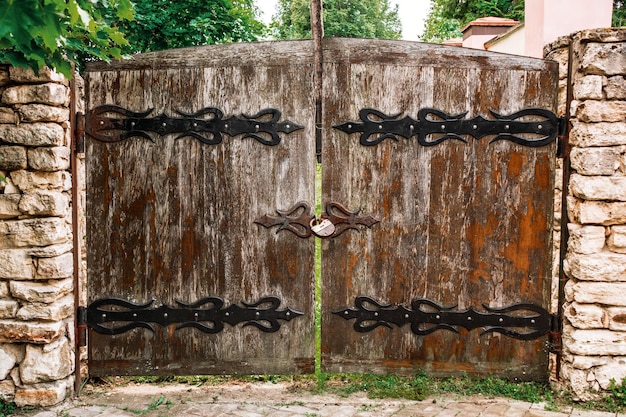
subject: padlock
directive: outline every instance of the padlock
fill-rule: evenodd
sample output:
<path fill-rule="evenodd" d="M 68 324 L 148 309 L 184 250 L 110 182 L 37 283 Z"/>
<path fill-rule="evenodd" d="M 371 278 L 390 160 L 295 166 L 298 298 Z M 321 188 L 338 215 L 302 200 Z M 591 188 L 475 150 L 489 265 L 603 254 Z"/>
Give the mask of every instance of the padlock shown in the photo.
<path fill-rule="evenodd" d="M 321 238 L 328 237 L 333 235 L 335 231 L 335 227 L 333 223 L 328 219 L 321 219 L 321 222 L 317 224 L 313 224 L 318 220 L 313 218 L 310 223 L 311 230 L 314 235 Z"/>

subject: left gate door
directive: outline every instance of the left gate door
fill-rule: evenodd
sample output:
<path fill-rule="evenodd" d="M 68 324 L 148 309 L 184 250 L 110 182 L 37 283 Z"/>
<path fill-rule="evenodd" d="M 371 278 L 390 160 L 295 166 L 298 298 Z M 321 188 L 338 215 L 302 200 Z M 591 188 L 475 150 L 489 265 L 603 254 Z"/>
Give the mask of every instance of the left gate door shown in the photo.
<path fill-rule="evenodd" d="M 86 73 L 86 143 L 88 271 L 89 375 L 157 375 L 265 373 L 311 373 L 314 368 L 314 241 L 292 233 L 276 235 L 254 222 L 259 219 L 282 221 L 275 211 L 298 207 L 297 202 L 314 201 L 315 161 L 312 44 L 309 40 L 277 43 L 225 45 L 143 54 L 121 62 L 89 64 Z M 290 215 L 306 217 L 309 211 L 303 204 Z"/>

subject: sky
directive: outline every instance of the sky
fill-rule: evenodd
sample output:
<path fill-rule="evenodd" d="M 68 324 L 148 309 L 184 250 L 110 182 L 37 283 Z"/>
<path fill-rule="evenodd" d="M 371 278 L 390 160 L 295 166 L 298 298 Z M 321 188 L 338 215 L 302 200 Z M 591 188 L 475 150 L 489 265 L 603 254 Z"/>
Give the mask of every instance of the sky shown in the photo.
<path fill-rule="evenodd" d="M 418 40 L 418 36 L 423 32 L 424 20 L 426 19 L 430 6 L 430 0 L 388 0 L 391 6 L 397 4 L 399 7 L 399 15 L 402 23 L 403 31 L 403 39 L 408 40 Z M 267 23 L 271 20 L 271 18 L 275 11 L 277 0 L 256 0 L 255 2 L 262 12 L 262 20 Z"/>

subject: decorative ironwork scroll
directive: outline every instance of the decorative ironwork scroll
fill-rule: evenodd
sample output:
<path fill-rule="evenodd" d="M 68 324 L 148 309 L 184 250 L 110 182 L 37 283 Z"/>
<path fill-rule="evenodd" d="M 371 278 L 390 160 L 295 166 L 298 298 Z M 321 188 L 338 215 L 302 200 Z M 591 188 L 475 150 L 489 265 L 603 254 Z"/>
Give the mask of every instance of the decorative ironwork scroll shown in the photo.
<path fill-rule="evenodd" d="M 86 117 L 86 133 L 98 141 L 107 142 L 118 142 L 134 136 L 139 136 L 154 142 L 154 138 L 147 132 L 154 132 L 160 135 L 179 133 L 176 139 L 186 137 L 192 137 L 206 144 L 215 145 L 223 142 L 223 133 L 232 136 L 243 135 L 243 138 L 251 138 L 265 145 L 272 146 L 279 144 L 281 140 L 279 132 L 289 134 L 304 127 L 287 120 L 280 122 L 281 112 L 276 109 L 265 109 L 253 115 L 232 116 L 225 118 L 221 109 L 213 107 L 208 107 L 193 113 L 185 113 L 181 111 L 176 111 L 181 117 L 170 117 L 163 114 L 153 117 L 147 117 L 154 109 L 141 112 L 134 112 L 115 105 L 103 105 L 90 110 Z"/>
<path fill-rule="evenodd" d="M 353 327 L 356 332 L 368 332 L 380 326 L 392 328 L 392 323 L 399 327 L 410 323 L 412 332 L 418 335 L 427 335 L 438 330 L 448 330 L 458 333 L 457 327 L 462 327 L 468 330 L 472 330 L 481 327 L 485 328 L 482 334 L 495 332 L 514 338 L 524 340 L 530 340 L 538 338 L 550 332 L 552 317 L 548 311 L 538 305 L 521 303 L 502 308 L 493 308 L 483 305 L 485 312 L 477 311 L 472 307 L 462 311 L 452 311 L 457 306 L 445 307 L 441 306 L 427 299 L 416 299 L 411 302 L 411 308 L 381 304 L 366 295 L 355 298 L 355 307 L 347 307 L 332 313 L 347 319 L 356 319 Z M 521 314 L 525 312 L 532 314 Z"/>
<path fill-rule="evenodd" d="M 87 309 L 87 325 L 97 332 L 110 335 L 120 334 L 136 328 L 144 328 L 154 332 L 153 322 L 163 326 L 178 324 L 177 329 L 192 327 L 207 333 L 218 333 L 224 329 L 224 322 L 234 326 L 242 322 L 246 326 L 253 326 L 264 332 L 277 332 L 281 326 L 278 320 L 288 321 L 304 314 L 289 308 L 278 310 L 282 300 L 276 297 L 265 297 L 253 304 L 242 302 L 243 306 L 232 304 L 224 309 L 224 301 L 217 297 L 208 297 L 191 304 L 187 304 L 177 301 L 179 308 L 174 308 L 164 305 L 154 308 L 150 308 L 154 301 L 143 304 L 137 304 L 118 298 L 105 298 L 94 301 Z M 115 323 L 116 325 L 108 326 L 104 323 Z"/>
<path fill-rule="evenodd" d="M 307 238 L 312 235 L 311 228 L 312 221 L 316 218 L 314 214 L 309 214 L 311 211 L 310 205 L 306 202 L 299 202 L 286 211 L 276 210 L 278 216 L 270 215 L 266 214 L 256 219 L 254 222 L 267 228 L 278 226 L 277 233 L 283 230 L 287 230 L 302 238 Z M 359 216 L 360 210 L 351 211 L 339 203 L 330 201 L 325 206 L 325 214 L 320 215 L 320 220 L 328 219 L 334 224 L 335 230 L 333 234 L 327 237 L 336 237 L 350 229 L 360 230 L 359 225 L 365 226 L 369 228 L 380 221 L 372 216 Z"/>
<path fill-rule="evenodd" d="M 330 201 L 325 206 L 325 213 L 320 218 L 330 220 L 335 226 L 335 232 L 329 237 L 337 237 L 347 230 L 351 229 L 360 230 L 359 225 L 363 225 L 370 229 L 374 224 L 379 223 L 379 220 L 369 215 L 365 216 L 359 216 L 360 210 L 351 211 L 339 203 Z"/>
<path fill-rule="evenodd" d="M 310 205 L 306 202 L 302 201 L 297 203 L 287 210 L 276 210 L 277 216 L 266 214 L 253 221 L 256 223 L 268 228 L 279 226 L 276 232 L 277 233 L 283 230 L 287 230 L 302 238 L 307 238 L 311 236 L 310 223 L 315 217 L 315 215 L 311 213 Z"/>
<path fill-rule="evenodd" d="M 369 108 L 365 108 L 359 111 L 360 121 L 349 121 L 333 127 L 349 134 L 360 133 L 360 144 L 364 146 L 372 146 L 377 145 L 386 139 L 399 140 L 398 135 L 408 139 L 416 135 L 419 144 L 423 146 L 434 146 L 446 140 L 452 139 L 467 142 L 463 135 L 468 135 L 478 139 L 491 135 L 495 135 L 489 143 L 502 140 L 508 140 L 524 146 L 533 147 L 539 147 L 547 145 L 555 141 L 561 127 L 560 119 L 549 110 L 537 108 L 528 108 L 509 115 L 501 115 L 493 111 L 489 111 L 494 118 L 490 120 L 478 115 L 471 119 L 464 119 L 467 112 L 456 115 L 450 115 L 436 109 L 426 108 L 419 110 L 417 119 L 407 116 L 401 117 L 401 113 L 391 115 L 387 115 L 377 110 Z M 521 119 L 530 117 L 540 120 L 527 121 Z"/>

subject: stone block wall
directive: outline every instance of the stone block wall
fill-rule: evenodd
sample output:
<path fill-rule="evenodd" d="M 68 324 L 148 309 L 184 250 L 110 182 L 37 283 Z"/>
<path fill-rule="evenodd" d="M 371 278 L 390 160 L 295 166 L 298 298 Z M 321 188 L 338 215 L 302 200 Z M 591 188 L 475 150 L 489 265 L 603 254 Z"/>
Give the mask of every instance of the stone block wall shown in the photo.
<path fill-rule="evenodd" d="M 570 79 L 561 83 L 560 106 L 562 113 L 569 104 L 571 122 L 567 208 L 569 240 L 563 265 L 567 280 L 564 288 L 563 359 L 561 365 L 561 381 L 577 400 L 588 400 L 602 394 L 614 380 L 619 384 L 626 375 L 626 28 L 583 31 L 559 40 L 547 48 L 547 58 L 559 61 L 561 65 L 561 75 L 567 74 L 568 64 L 571 71 Z M 565 91 L 568 83 L 571 89 L 571 102 L 567 102 Z M 571 59 L 568 63 L 568 51 L 571 46 Z"/>
<path fill-rule="evenodd" d="M 31 71 L 0 65 L 0 173 L 5 179 L 0 178 L 0 397 L 8 401 L 15 401 L 18 406 L 35 405 L 52 405 L 64 400 L 73 389 L 74 355 L 74 307 L 73 248 L 71 218 L 71 159 L 69 115 L 70 89 L 67 79 L 51 71 L 44 70 L 37 76 Z"/>

